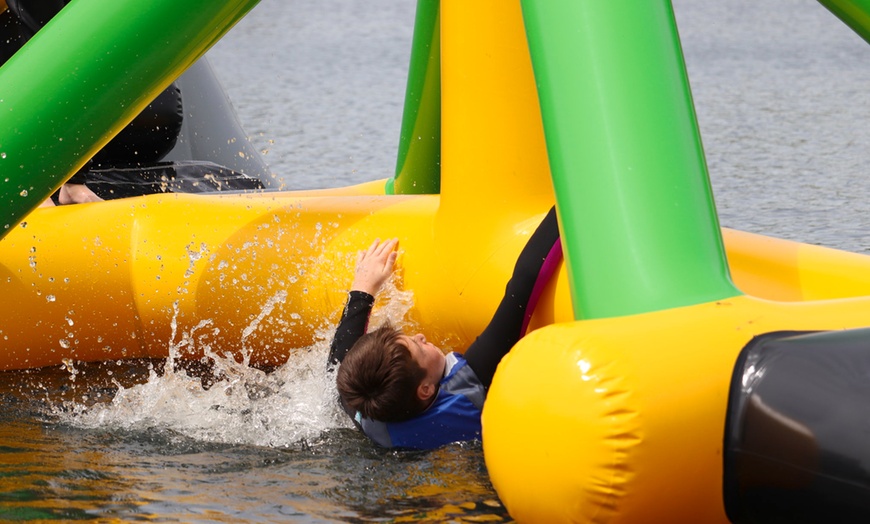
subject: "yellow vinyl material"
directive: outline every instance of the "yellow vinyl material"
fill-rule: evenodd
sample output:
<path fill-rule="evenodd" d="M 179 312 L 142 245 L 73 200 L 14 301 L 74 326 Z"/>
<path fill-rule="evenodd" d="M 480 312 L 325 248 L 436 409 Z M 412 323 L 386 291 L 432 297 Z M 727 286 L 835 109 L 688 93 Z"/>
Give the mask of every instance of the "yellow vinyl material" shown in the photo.
<path fill-rule="evenodd" d="M 245 195 L 156 195 L 89 204 L 37 209 L 0 243 L 0 319 L 0 338 L 5 344 L 0 369 L 31 368 L 57 364 L 66 359 L 87 361 L 166 356 L 171 343 L 178 343 L 193 330 L 217 350 L 250 356 L 252 364 L 267 365 L 283 363 L 294 350 L 314 344 L 338 319 L 352 275 L 354 256 L 375 238 L 399 237 L 401 252 L 398 285 L 415 293 L 411 321 L 427 328 L 427 336 L 449 348 L 461 350 L 483 329 L 500 298 L 515 258 L 543 215 L 536 210 L 514 209 L 525 218 L 502 219 L 487 233 L 491 248 L 472 265 L 465 253 L 480 252 L 480 238 L 462 221 L 447 218 L 457 229 L 436 228 L 440 196 L 387 196 L 371 194 L 375 186 L 367 185 L 343 190 Z M 451 280 L 444 268 L 465 264 L 469 279 Z M 566 287 L 563 291 L 562 321 L 571 318 Z M 552 306 L 548 318 L 536 321 L 540 324 L 552 322 Z"/>
<path fill-rule="evenodd" d="M 724 427 L 730 382 L 737 354 L 755 335 L 782 330 L 827 330 L 867 326 L 870 297 L 813 302 L 776 302 L 745 296 L 716 302 L 631 316 L 550 325 L 523 338 L 500 364 L 483 411 L 484 452 L 492 482 L 512 516 L 520 522 L 703 523 L 727 522 L 722 497 Z"/>

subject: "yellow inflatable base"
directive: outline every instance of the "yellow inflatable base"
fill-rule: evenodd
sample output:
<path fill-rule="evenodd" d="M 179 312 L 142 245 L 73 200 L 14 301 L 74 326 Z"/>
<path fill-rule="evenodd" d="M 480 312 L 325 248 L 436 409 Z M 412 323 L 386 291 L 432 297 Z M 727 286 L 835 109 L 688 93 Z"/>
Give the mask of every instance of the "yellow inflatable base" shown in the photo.
<path fill-rule="evenodd" d="M 197 358 L 196 342 L 263 366 L 283 363 L 295 351 L 329 336 L 328 330 L 337 322 L 351 281 L 355 255 L 375 238 L 399 237 L 401 253 L 395 284 L 413 291 L 415 303 L 409 322 L 426 328 L 427 336 L 448 348 L 463 349 L 485 326 L 501 295 L 518 253 L 547 210 L 544 203 L 535 209 L 518 209 L 472 235 L 465 218 L 439 212 L 440 196 L 387 196 L 372 194 L 384 186 L 372 184 L 344 190 L 248 195 L 162 195 L 36 210 L 0 243 L 0 336 L 5 344 L 0 369 L 21 369 L 60 364 L 65 359 L 88 361 L 167 356 L 170 345 L 196 335 L 185 344 L 191 358 Z M 561 321 L 571 318 L 566 289 L 564 293 Z M 553 322 L 551 306 L 550 318 L 538 320 L 538 325 Z"/>
<path fill-rule="evenodd" d="M 446 205 L 442 196 L 383 196 L 380 182 L 341 190 L 247 195 L 161 195 L 37 210 L 0 242 L 0 336 L 5 344 L 0 369 L 38 368 L 71 360 L 94 361 L 167 356 L 171 346 L 184 346 L 185 356 L 197 359 L 204 347 L 264 366 L 283 363 L 296 351 L 329 337 L 345 300 L 356 254 L 375 238 L 399 237 L 401 251 L 395 285 L 414 294 L 408 320 L 444 349 L 463 350 L 485 326 L 501 297 L 517 256 L 551 204 L 541 199 L 480 218 L 465 206 Z M 484 410 L 484 451 L 493 483 L 512 516 L 522 521 L 655 522 L 724 522 L 721 456 L 728 385 L 737 353 L 756 335 L 777 330 L 826 330 L 867 326 L 870 313 L 870 257 L 724 229 L 724 240 L 734 283 L 747 294 L 718 302 L 621 318 L 574 321 L 564 266 L 546 289 L 527 335 L 501 364 Z"/>
<path fill-rule="evenodd" d="M 738 352 L 756 335 L 782 330 L 831 330 L 866 326 L 870 317 L 870 298 L 861 298 L 799 303 L 781 303 L 741 295 L 727 300 L 628 317 L 558 324 L 535 331 L 521 341 L 500 364 L 483 413 L 485 458 L 491 479 L 511 515 L 520 522 L 641 522 L 728 523 L 722 502 L 723 446 L 727 401 L 732 372 Z"/>

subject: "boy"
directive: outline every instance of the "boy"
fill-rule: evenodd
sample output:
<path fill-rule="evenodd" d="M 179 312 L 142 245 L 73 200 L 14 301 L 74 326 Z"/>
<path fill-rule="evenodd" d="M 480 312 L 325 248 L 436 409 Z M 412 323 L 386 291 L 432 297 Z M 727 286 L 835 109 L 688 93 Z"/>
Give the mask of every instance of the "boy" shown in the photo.
<path fill-rule="evenodd" d="M 397 238 L 381 243 L 378 239 L 358 256 L 354 281 L 330 350 L 329 366 L 340 364 L 336 379 L 342 406 L 366 435 L 381 446 L 423 449 L 431 449 L 453 442 L 480 439 L 481 429 L 480 418 L 486 393 L 501 359 L 523 335 L 540 292 L 562 256 L 555 208 L 552 208 L 526 244 L 518 259 L 502 300 L 486 329 L 462 355 L 452 352 L 445 355 L 421 334 L 409 336 L 387 324 L 370 333 L 365 333 L 375 295 L 393 271 L 396 258 Z"/>

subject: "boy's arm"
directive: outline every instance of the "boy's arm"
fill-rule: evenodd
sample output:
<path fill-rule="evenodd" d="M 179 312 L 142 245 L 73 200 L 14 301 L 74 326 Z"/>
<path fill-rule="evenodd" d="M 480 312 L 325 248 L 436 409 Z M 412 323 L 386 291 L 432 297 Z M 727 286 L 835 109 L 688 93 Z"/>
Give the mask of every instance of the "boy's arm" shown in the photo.
<path fill-rule="evenodd" d="M 488 388 L 501 359 L 518 341 L 524 333 L 527 315 L 531 313 L 537 300 L 536 283 L 544 283 L 551 275 L 561 257 L 561 244 L 555 208 L 552 208 L 530 238 L 518 258 L 511 278 L 507 284 L 504 296 L 491 320 L 483 332 L 466 351 L 464 355 L 469 365 L 483 384 Z"/>
<path fill-rule="evenodd" d="M 366 292 L 355 290 L 350 290 L 347 301 L 330 347 L 330 351 L 327 365 L 329 370 L 340 364 L 349 351 L 360 337 L 366 333 L 369 318 L 374 302 L 374 296 Z"/>
<path fill-rule="evenodd" d="M 397 256 L 396 249 L 398 242 L 396 238 L 381 243 L 379 239 L 374 241 L 368 249 L 360 252 L 357 258 L 354 280 L 340 321 L 331 345 L 328 361 L 329 370 L 340 363 L 359 338 L 366 333 L 368 321 L 374 302 L 374 297 L 392 273 Z"/>

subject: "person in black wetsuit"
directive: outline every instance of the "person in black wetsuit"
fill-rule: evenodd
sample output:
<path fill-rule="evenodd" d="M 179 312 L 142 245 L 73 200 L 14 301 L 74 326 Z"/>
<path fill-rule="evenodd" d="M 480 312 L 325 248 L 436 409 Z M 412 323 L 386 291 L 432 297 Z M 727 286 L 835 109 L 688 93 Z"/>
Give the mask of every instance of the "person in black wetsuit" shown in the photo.
<path fill-rule="evenodd" d="M 124 128 L 61 187 L 57 196 L 58 203 L 63 204 L 97 201 L 103 200 L 87 187 L 87 173 L 106 168 L 123 168 L 136 169 L 157 164 L 170 152 L 175 145 L 181 130 L 182 118 L 181 91 L 174 82 L 163 91 Z"/>
<path fill-rule="evenodd" d="M 518 258 L 504 295 L 493 317 L 483 332 L 462 355 L 455 353 L 444 354 L 421 334 L 408 336 L 388 324 L 366 334 L 375 295 L 393 271 L 398 240 L 376 241 L 358 257 L 354 281 L 330 349 L 328 364 L 332 369 L 338 364 L 336 379 L 341 405 L 359 428 L 376 443 L 385 447 L 429 449 L 453 442 L 480 439 L 481 429 L 480 418 L 484 401 L 499 362 L 523 335 L 540 292 L 561 259 L 561 246 L 555 208 L 552 208 L 532 235 Z"/>
<path fill-rule="evenodd" d="M 103 200 L 86 186 L 86 174 L 92 171 L 109 168 L 139 168 L 156 164 L 166 156 L 175 145 L 181 130 L 183 118 L 181 91 L 173 82 L 163 91 L 138 115 L 61 187 L 51 200 L 47 200 L 43 205 L 52 205 L 53 201 L 62 204 L 91 202 Z M 69 0 L 6 0 L 8 10 L 0 12 L 0 66 L 6 61 L 69 3 Z"/>

